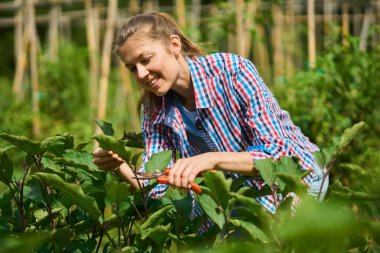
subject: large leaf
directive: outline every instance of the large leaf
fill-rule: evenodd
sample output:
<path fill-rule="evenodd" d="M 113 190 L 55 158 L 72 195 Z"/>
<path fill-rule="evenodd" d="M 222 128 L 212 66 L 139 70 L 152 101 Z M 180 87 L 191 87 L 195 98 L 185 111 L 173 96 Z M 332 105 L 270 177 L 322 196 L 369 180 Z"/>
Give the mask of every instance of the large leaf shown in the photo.
<path fill-rule="evenodd" d="M 342 135 L 340 141 L 335 150 L 335 155 L 340 155 L 347 147 L 352 140 L 358 133 L 365 124 L 364 122 L 359 122 L 350 128 L 345 130 Z"/>
<path fill-rule="evenodd" d="M 83 191 L 80 185 L 65 182 L 62 178 L 54 174 L 44 173 L 36 173 L 32 176 L 40 180 L 46 184 L 52 186 L 66 196 L 73 202 L 90 214 L 95 220 L 102 222 L 101 213 L 97 205 L 95 200 L 91 197 L 87 196 Z"/>
<path fill-rule="evenodd" d="M 65 150 L 68 149 L 73 148 L 73 144 L 74 140 L 72 135 L 68 133 L 65 134 L 61 136 L 59 136 L 49 137 L 42 141 L 40 145 L 42 152 L 48 152 L 52 153 L 57 156 L 62 156 Z"/>
<path fill-rule="evenodd" d="M 159 245 L 163 245 L 168 239 L 168 235 L 170 231 L 170 225 L 172 224 L 167 224 L 166 226 L 160 225 L 150 228 L 146 229 L 141 232 L 141 239 L 143 240 L 149 237 L 155 244 Z"/>
<path fill-rule="evenodd" d="M 105 184 L 106 194 L 106 199 L 110 200 L 111 202 L 118 203 L 127 200 L 130 194 L 129 193 L 130 185 L 125 182 L 119 182 L 111 177 L 113 177 L 113 175 L 108 173 Z"/>
<path fill-rule="evenodd" d="M 0 133 L 0 138 L 16 146 L 20 149 L 26 152 L 31 155 L 36 155 L 41 154 L 40 143 L 29 139 L 23 136 L 19 136 L 5 133 Z"/>
<path fill-rule="evenodd" d="M 232 179 L 226 179 L 222 171 L 216 171 L 214 172 L 208 172 L 203 174 L 205 181 L 206 184 L 211 191 L 213 196 L 216 198 L 216 202 L 220 204 L 224 210 L 227 210 L 228 206 L 229 196 L 230 198 L 229 191 L 232 181 Z"/>
<path fill-rule="evenodd" d="M 167 217 L 167 212 L 173 208 L 173 205 L 168 205 L 153 213 L 140 227 L 140 233 L 143 234 L 145 229 L 152 228 L 158 225 L 159 221 L 163 218 Z"/>
<path fill-rule="evenodd" d="M 100 147 L 105 150 L 110 150 L 116 153 L 126 161 L 129 161 L 131 156 L 131 152 L 125 145 L 125 141 L 121 141 L 117 140 L 110 136 L 99 134 L 100 135 L 95 135 L 91 138 L 93 138 L 97 141 L 98 141 Z"/>
<path fill-rule="evenodd" d="M 5 149 L 0 149 L 0 181 L 6 184 L 7 186 L 11 182 L 13 173 L 13 164 L 8 154 Z"/>
<path fill-rule="evenodd" d="M 276 175 L 281 181 L 285 183 L 287 191 L 289 192 L 293 192 L 297 194 L 303 194 L 307 192 L 307 186 L 303 183 L 302 182 L 300 177 L 299 176 L 285 173 L 276 173 Z"/>
<path fill-rule="evenodd" d="M 256 169 L 259 170 L 261 176 L 264 180 L 269 186 L 273 186 L 275 179 L 275 164 L 274 164 L 272 159 L 270 158 L 266 159 L 264 159 L 255 161 L 254 164 Z"/>
<path fill-rule="evenodd" d="M 172 158 L 172 151 L 170 150 L 166 150 L 152 155 L 147 163 L 146 163 L 145 167 L 145 171 L 148 172 L 153 172 L 157 170 L 162 170 L 166 168 L 169 164 Z"/>
<path fill-rule="evenodd" d="M 230 195 L 242 204 L 249 208 L 253 213 L 258 213 L 262 211 L 263 209 L 262 205 L 257 202 L 256 199 L 242 195 L 243 194 L 235 193 L 231 192 Z"/>
<path fill-rule="evenodd" d="M 212 197 L 204 193 L 199 195 L 198 196 L 198 200 L 201 207 L 205 214 L 216 224 L 217 224 L 220 229 L 222 229 L 225 223 L 225 220 L 223 214 L 220 210 L 218 206 Z"/>
<path fill-rule="evenodd" d="M 114 130 L 112 124 L 109 122 L 98 119 L 95 119 L 96 123 L 101 129 L 105 135 L 110 136 L 114 136 Z"/>
<path fill-rule="evenodd" d="M 259 240 L 263 243 L 267 243 L 269 242 L 269 238 L 267 236 L 260 228 L 253 224 L 247 221 L 240 220 L 236 219 L 231 219 L 230 221 L 232 225 L 236 226 L 235 227 L 240 229 L 246 232 L 252 239 L 253 240 Z"/>

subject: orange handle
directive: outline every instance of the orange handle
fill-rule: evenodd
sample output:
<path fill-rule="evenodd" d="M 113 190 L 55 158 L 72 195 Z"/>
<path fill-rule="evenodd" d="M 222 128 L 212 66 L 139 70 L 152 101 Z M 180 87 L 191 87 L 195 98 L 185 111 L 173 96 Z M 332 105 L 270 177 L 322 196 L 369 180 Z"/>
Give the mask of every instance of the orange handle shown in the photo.
<path fill-rule="evenodd" d="M 191 185 L 191 190 L 199 194 L 202 193 L 202 190 L 199 186 L 199 185 L 193 182 Z M 158 178 L 157 176 L 158 183 L 161 184 L 168 184 L 168 177 L 166 176 L 159 176 Z"/>

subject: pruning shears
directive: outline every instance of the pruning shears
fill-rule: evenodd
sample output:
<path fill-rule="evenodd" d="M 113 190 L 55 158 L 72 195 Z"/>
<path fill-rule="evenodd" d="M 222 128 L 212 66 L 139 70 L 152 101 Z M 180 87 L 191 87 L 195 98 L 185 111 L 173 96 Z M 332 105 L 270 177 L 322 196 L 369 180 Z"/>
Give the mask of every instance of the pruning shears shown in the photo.
<path fill-rule="evenodd" d="M 156 171 L 152 173 L 144 172 L 136 172 L 136 174 L 140 176 L 138 179 L 157 179 L 158 183 L 161 184 L 168 184 L 168 173 L 170 172 L 170 168 L 165 168 L 167 169 L 160 170 L 156 170 Z M 202 190 L 199 186 L 198 184 L 193 182 L 191 185 L 191 190 L 199 194 L 203 191 Z"/>

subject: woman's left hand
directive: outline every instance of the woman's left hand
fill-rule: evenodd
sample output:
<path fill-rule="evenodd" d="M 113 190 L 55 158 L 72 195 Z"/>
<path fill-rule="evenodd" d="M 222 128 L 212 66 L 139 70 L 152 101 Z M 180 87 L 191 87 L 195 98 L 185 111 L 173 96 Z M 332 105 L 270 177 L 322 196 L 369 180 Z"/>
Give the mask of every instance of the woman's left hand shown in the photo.
<path fill-rule="evenodd" d="M 184 188 L 188 189 L 194 181 L 197 175 L 203 172 L 215 169 L 217 160 L 215 154 L 216 153 L 211 153 L 206 153 L 187 158 L 179 159 L 174 165 L 171 169 L 168 176 L 168 181 L 170 185 L 177 187 Z"/>

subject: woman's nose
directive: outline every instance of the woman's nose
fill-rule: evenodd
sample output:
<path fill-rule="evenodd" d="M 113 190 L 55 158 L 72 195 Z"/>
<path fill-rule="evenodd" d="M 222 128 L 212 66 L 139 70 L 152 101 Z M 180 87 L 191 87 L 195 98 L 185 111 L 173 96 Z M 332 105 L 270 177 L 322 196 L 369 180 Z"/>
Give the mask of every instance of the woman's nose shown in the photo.
<path fill-rule="evenodd" d="M 144 66 L 138 65 L 136 67 L 137 71 L 137 75 L 139 79 L 143 81 L 149 73 L 149 72 Z"/>

